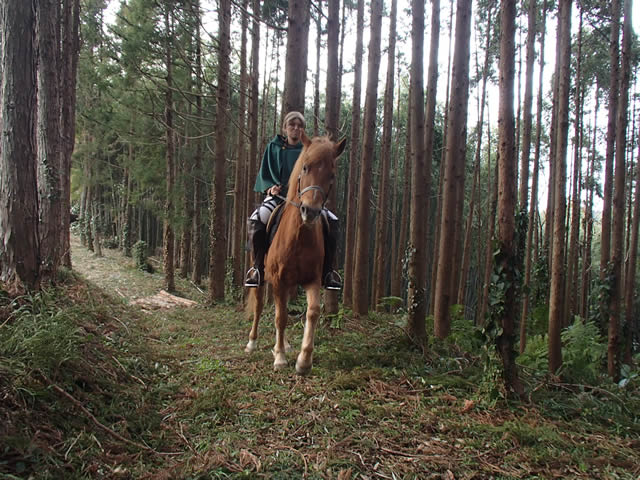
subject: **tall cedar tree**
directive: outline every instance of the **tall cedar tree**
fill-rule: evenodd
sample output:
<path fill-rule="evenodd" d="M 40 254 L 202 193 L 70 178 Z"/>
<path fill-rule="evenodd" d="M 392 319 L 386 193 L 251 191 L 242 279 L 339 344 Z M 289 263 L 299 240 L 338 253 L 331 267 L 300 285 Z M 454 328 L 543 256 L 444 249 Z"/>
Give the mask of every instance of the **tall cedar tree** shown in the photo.
<path fill-rule="evenodd" d="M 1 73 L 1 89 L 0 120 L 1 124 L 0 153 L 0 229 L 3 247 L 0 251 L 0 278 L 10 289 L 37 288 L 39 280 L 39 257 L 36 164 L 36 93 L 35 2 L 22 0 L 7 0 L 0 5 L 0 30 L 2 50 L 0 69 Z"/>
<path fill-rule="evenodd" d="M 298 111 L 304 114 L 305 104 L 305 88 L 307 73 L 307 66 L 308 38 L 310 19 L 310 0 L 290 0 L 288 10 L 288 20 L 285 73 L 285 80 L 283 98 L 283 107 L 281 113 L 281 120 L 290 111 Z"/>
<path fill-rule="evenodd" d="M 166 193 L 163 234 L 163 251 L 164 285 L 165 289 L 170 292 L 175 290 L 174 251 L 174 231 L 171 222 L 173 214 L 173 200 L 175 179 L 174 164 L 175 146 L 173 120 L 173 71 L 171 19 L 169 4 L 165 2 L 165 40 L 166 82 L 165 105 L 166 149 Z"/>
<path fill-rule="evenodd" d="M 197 285 L 201 284 L 204 249 L 201 226 L 202 212 L 203 185 L 202 176 L 203 150 L 203 140 L 200 132 L 196 141 L 193 163 L 193 207 L 194 209 L 192 223 L 192 260 L 191 281 Z M 201 31 L 201 9 L 199 0 L 194 0 L 192 4 L 194 19 L 196 27 L 195 32 L 195 90 L 196 114 L 199 119 L 204 118 L 204 110 L 202 104 L 202 91 L 203 77 Z"/>
<path fill-rule="evenodd" d="M 553 158 L 555 186 L 554 205 L 554 219 L 552 244 L 551 279 L 549 309 L 548 342 L 549 346 L 549 368 L 552 373 L 556 373 L 562 364 L 561 340 L 560 335 L 562 327 L 565 323 L 563 316 L 564 312 L 565 290 L 565 247 L 566 227 L 565 223 L 566 197 L 566 172 L 567 142 L 569 121 L 568 116 L 570 79 L 571 33 L 571 12 L 572 0 L 560 0 L 558 19 L 559 24 L 557 40 L 560 45 L 560 55 L 556 61 L 556 75 L 558 79 L 558 103 L 556 133 L 556 148 Z"/>
<path fill-rule="evenodd" d="M 253 206 L 255 195 L 253 191 L 253 183 L 256 177 L 258 165 L 258 141 L 259 137 L 258 130 L 259 98 L 259 66 L 260 44 L 260 0 L 252 0 L 252 24 L 251 33 L 252 45 L 251 52 L 249 114 L 248 121 L 249 143 L 249 150 L 245 182 L 246 186 L 245 217 L 249 216 L 249 210 Z M 245 257 L 245 266 L 249 263 L 249 258 L 248 253 Z"/>
<path fill-rule="evenodd" d="M 339 80 L 341 74 L 338 60 L 339 56 L 340 4 L 340 0 L 328 0 L 327 41 L 327 73 L 326 96 L 325 130 L 333 141 L 337 141 L 339 136 L 339 123 L 341 99 Z M 336 291 L 324 290 L 324 303 L 325 313 L 332 314 L 338 313 L 338 294 Z M 328 208 L 335 210 L 337 203 L 337 190 L 334 186 L 329 194 L 328 204 Z"/>
<path fill-rule="evenodd" d="M 226 186 L 226 155 L 228 130 L 229 78 L 229 62 L 231 50 L 230 35 L 231 13 L 231 0 L 220 0 L 218 15 L 219 23 L 218 46 L 217 104 L 216 115 L 216 143 L 212 197 L 210 215 L 209 292 L 209 299 L 211 303 L 224 300 L 225 288 L 226 244 L 225 190 Z"/>
<path fill-rule="evenodd" d="M 61 231 L 62 239 L 61 244 L 63 265 L 70 269 L 72 265 L 70 244 L 71 158 L 75 146 L 76 120 L 76 89 L 80 42 L 79 30 L 80 22 L 80 0 L 64 0 L 62 12 L 62 26 L 61 87 L 61 118 L 62 140 L 61 175 L 62 198 L 61 207 L 62 216 L 61 221 Z"/>
<path fill-rule="evenodd" d="M 409 281 L 408 302 L 408 334 L 422 344 L 426 337 L 425 319 L 427 311 L 426 296 L 426 225 L 422 217 L 426 197 L 428 193 L 425 188 L 424 113 L 424 91 L 423 68 L 424 34 L 424 24 L 425 10 L 423 0 L 412 0 L 412 56 L 410 70 L 410 137 L 412 165 L 410 235 L 410 252 L 408 276 Z"/>
<path fill-rule="evenodd" d="M 497 260 L 499 269 L 504 276 L 501 280 L 505 283 L 503 311 L 500 320 L 502 332 L 496 340 L 497 350 L 502 359 L 504 380 L 507 390 L 513 390 L 522 396 L 524 391 L 518 377 L 513 346 L 515 335 L 515 320 L 518 309 L 517 290 L 518 292 L 517 278 L 515 273 L 518 268 L 515 222 L 517 187 L 516 183 L 517 161 L 515 142 L 514 93 L 515 63 L 515 34 L 516 0 L 501 0 L 500 21 L 499 104 L 499 185 L 498 208 L 498 238 L 499 252 Z"/>
<path fill-rule="evenodd" d="M 371 192 L 371 181 L 376 132 L 377 102 L 377 90 L 380 61 L 381 29 L 383 4 L 382 0 L 371 0 L 371 24 L 368 63 L 368 74 L 365 101 L 364 122 L 363 128 L 364 134 L 361 158 L 361 172 L 359 186 L 357 223 L 358 227 L 356 239 L 353 292 L 353 314 L 365 316 L 368 312 L 368 287 L 370 219 L 370 213 L 369 208 Z"/>
<path fill-rule="evenodd" d="M 609 263 L 611 252 L 611 236 L 613 181 L 613 171 L 616 137 L 620 68 L 619 63 L 620 57 L 619 48 L 621 0 L 611 0 L 610 7 L 611 12 L 609 49 L 610 63 L 610 80 L 608 96 L 608 115 L 603 194 L 603 207 L 601 225 L 600 276 L 602 282 L 608 275 Z M 607 305 L 601 305 L 602 321 L 605 321 Z"/>
<path fill-rule="evenodd" d="M 534 157 L 532 172 L 531 200 L 529 208 L 527 236 L 525 252 L 525 270 L 523 290 L 523 299 L 522 312 L 520 324 L 520 353 L 524 353 L 526 346 L 526 340 L 527 324 L 529 315 L 530 287 L 531 275 L 533 263 L 532 259 L 534 247 L 533 242 L 533 235 L 536 228 L 536 220 L 540 157 L 542 125 L 543 95 L 544 51 L 546 28 L 547 0 L 543 1 L 540 40 L 540 49 L 538 90 L 536 120 L 536 139 Z"/>
<path fill-rule="evenodd" d="M 619 329 L 622 315 L 622 302 L 624 293 L 623 284 L 624 225 L 626 171 L 625 160 L 626 149 L 627 117 L 631 71 L 631 54 L 632 39 L 631 16 L 631 0 L 624 0 L 624 16 L 622 53 L 616 128 L 615 163 L 614 174 L 615 183 L 614 188 L 612 211 L 613 222 L 612 229 L 611 254 L 610 262 L 612 269 L 613 282 L 609 307 L 608 350 L 608 373 L 616 382 L 619 378 L 620 368 Z M 619 18 L 613 18 L 611 22 L 616 22 Z"/>
<path fill-rule="evenodd" d="M 487 81 L 489 72 L 490 48 L 493 21 L 492 12 L 493 2 L 488 4 L 487 15 L 487 25 L 485 43 L 485 56 L 481 75 L 482 79 L 481 93 L 479 99 L 479 116 L 476 130 L 477 136 L 474 160 L 474 166 L 472 190 L 467 216 L 464 241 L 462 263 L 457 296 L 457 303 L 461 305 L 465 304 L 466 289 L 471 256 L 471 245 L 473 218 L 474 212 L 480 189 L 480 171 L 484 116 L 486 100 Z"/>
<path fill-rule="evenodd" d="M 247 50 L 248 8 L 249 0 L 243 0 L 241 12 L 241 37 L 240 60 L 240 83 L 238 93 L 239 98 L 238 113 L 238 131 L 234 177 L 233 211 L 231 248 L 232 256 L 233 282 L 236 287 L 241 287 L 244 271 L 244 255 L 243 248 L 245 240 L 246 194 L 247 177 L 246 179 L 248 157 L 247 148 L 247 139 L 245 127 L 247 123 L 246 114 L 248 76 L 247 75 Z"/>
<path fill-rule="evenodd" d="M 345 242 L 345 252 L 351 252 L 355 251 L 357 224 L 358 167 L 359 161 L 361 97 L 363 42 L 364 20 L 364 0 L 357 0 L 357 19 L 356 42 L 354 73 L 354 84 L 352 105 L 351 128 L 349 155 L 349 167 L 347 189 L 346 227 Z M 348 307 L 352 306 L 353 289 L 354 255 L 346 254 L 344 264 L 344 279 L 343 304 Z"/>
<path fill-rule="evenodd" d="M 640 142 L 638 142 L 638 151 L 637 160 L 635 168 L 635 188 L 633 206 L 633 216 L 631 230 L 631 236 L 629 250 L 629 261 L 626 274 L 625 289 L 625 312 L 627 320 L 627 334 L 625 340 L 625 350 L 624 363 L 631 364 L 632 358 L 632 341 L 637 323 L 635 316 L 635 307 L 634 303 L 635 297 L 635 281 L 637 260 L 638 242 L 638 235 L 640 223 Z"/>
<path fill-rule="evenodd" d="M 430 310 L 432 314 L 434 313 L 438 267 L 438 253 L 440 245 L 440 235 L 443 203 L 442 200 L 443 194 L 444 174 L 446 166 L 446 142 L 441 151 L 440 161 L 438 189 L 437 197 L 438 199 L 436 213 L 434 240 L 433 244 L 431 272 Z M 443 138 L 445 143 L 447 138 L 449 112 L 451 73 L 452 61 L 453 39 L 453 22 L 454 0 L 450 0 L 449 30 L 448 35 L 449 40 L 448 49 L 447 66 L 445 97 L 446 101 L 445 105 L 444 128 Z"/>
<path fill-rule="evenodd" d="M 374 270 L 372 296 L 374 309 L 378 305 L 379 299 L 385 296 L 386 284 L 386 276 L 388 272 L 388 242 L 386 241 L 388 232 L 388 207 L 390 196 L 389 173 L 390 175 L 393 113 L 395 67 L 396 25 L 397 0 L 392 0 L 391 5 L 388 55 L 387 60 L 387 72 L 384 97 L 382 142 L 376 222 Z"/>
<path fill-rule="evenodd" d="M 62 173 L 61 144 L 60 100 L 59 89 L 60 85 L 59 72 L 60 55 L 58 22 L 60 15 L 60 5 L 58 0 L 41 0 L 38 5 L 36 11 L 38 55 L 38 96 L 37 103 L 38 115 L 37 130 L 39 213 L 42 220 L 39 226 L 41 263 L 40 276 L 42 281 L 51 281 L 55 279 L 61 260 L 61 227 L 62 213 L 61 208 L 62 200 L 61 177 Z"/>
<path fill-rule="evenodd" d="M 424 173 L 425 189 L 427 196 L 425 208 L 430 216 L 433 209 L 431 201 L 432 189 L 432 170 L 434 151 L 434 140 L 436 117 L 436 101 L 439 70 L 438 63 L 440 32 L 440 0 L 432 0 L 431 25 L 430 30 L 431 34 L 429 46 L 429 65 L 427 73 L 427 89 L 425 119 L 425 169 Z M 434 290 L 432 282 L 430 290 Z M 423 267 L 427 268 L 427 261 Z M 428 244 L 425 248 L 429 248 Z"/>
<path fill-rule="evenodd" d="M 452 72 L 452 87 L 449 105 L 448 132 L 446 140 L 446 150 L 441 227 L 439 243 L 438 268 L 434 313 L 434 333 L 439 338 L 446 338 L 451 330 L 449 310 L 452 303 L 452 284 L 456 258 L 456 227 L 461 220 L 455 216 L 462 213 L 457 204 L 464 199 L 460 192 L 463 187 L 463 181 L 466 152 L 466 138 L 469 79 L 469 61 L 471 13 L 472 0 L 459 0 L 457 4 L 456 19 L 455 45 Z"/>
<path fill-rule="evenodd" d="M 580 220 L 580 199 L 582 136 L 584 90 L 581 84 L 583 15 L 583 11 L 580 6 L 578 33 L 574 93 L 575 116 L 574 127 L 574 136 L 573 140 L 574 150 L 572 174 L 572 184 L 570 220 L 571 224 L 567 260 L 567 300 L 565 304 L 565 312 L 564 316 L 565 322 L 569 322 L 577 313 L 578 285 L 578 268 Z"/>

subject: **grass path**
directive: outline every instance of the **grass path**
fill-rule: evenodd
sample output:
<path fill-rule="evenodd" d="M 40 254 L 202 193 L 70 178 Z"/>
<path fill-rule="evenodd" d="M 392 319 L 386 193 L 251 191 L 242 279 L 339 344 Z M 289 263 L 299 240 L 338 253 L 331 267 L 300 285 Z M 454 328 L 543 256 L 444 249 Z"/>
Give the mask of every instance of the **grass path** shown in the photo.
<path fill-rule="evenodd" d="M 47 418 L 58 438 L 52 452 L 38 461 L 47 468 L 33 478 L 203 479 L 231 478 L 318 479 L 507 479 L 594 478 L 636 480 L 640 472 L 640 425 L 637 415 L 612 397 L 538 386 L 534 402 L 509 404 L 491 395 L 495 385 L 483 370 L 481 361 L 453 344 L 436 344 L 427 356 L 415 350 L 402 334 L 402 316 L 373 314 L 357 322 L 345 316 L 319 328 L 313 370 L 309 377 L 297 377 L 294 370 L 295 355 L 290 355 L 290 369 L 276 373 L 272 371 L 272 312 L 263 321 L 259 350 L 250 356 L 243 352 L 250 324 L 235 304 L 204 307 L 204 295 L 188 282 L 178 282 L 179 294 L 201 302 L 201 306 L 144 312 L 127 304 L 133 299 L 155 294 L 162 286 L 162 275 L 142 273 L 116 251 L 105 249 L 103 258 L 97 258 L 73 240 L 74 269 L 90 282 L 75 293 L 79 303 L 93 303 L 84 310 L 84 330 L 95 330 L 94 354 L 83 356 L 85 373 L 74 370 L 72 381 L 53 377 L 56 386 L 65 384 L 65 396 L 50 386 L 48 392 L 57 402 Z M 292 319 L 288 331 L 295 349 L 301 342 L 302 324 Z M 65 419 L 64 427 L 55 422 L 58 416 Z"/>

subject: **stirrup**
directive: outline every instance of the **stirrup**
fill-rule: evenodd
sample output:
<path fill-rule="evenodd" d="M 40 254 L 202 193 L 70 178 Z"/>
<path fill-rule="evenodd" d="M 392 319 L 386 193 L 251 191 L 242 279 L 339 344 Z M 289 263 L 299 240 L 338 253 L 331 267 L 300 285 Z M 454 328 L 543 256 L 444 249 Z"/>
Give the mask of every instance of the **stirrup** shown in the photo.
<path fill-rule="evenodd" d="M 332 270 L 325 276 L 324 281 L 324 288 L 327 290 L 342 290 L 342 279 L 339 274 L 339 273 L 334 270 Z"/>
<path fill-rule="evenodd" d="M 259 269 L 255 267 L 251 267 L 247 273 L 245 280 L 244 286 L 250 288 L 256 288 L 262 285 L 263 281 L 262 276 Z"/>

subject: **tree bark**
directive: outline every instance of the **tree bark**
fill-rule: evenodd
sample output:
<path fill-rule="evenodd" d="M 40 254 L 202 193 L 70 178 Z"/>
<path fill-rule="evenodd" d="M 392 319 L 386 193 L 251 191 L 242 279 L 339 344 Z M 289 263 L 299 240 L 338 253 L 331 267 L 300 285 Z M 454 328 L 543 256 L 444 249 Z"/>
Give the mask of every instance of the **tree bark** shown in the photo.
<path fill-rule="evenodd" d="M 421 0 L 412 0 L 412 54 L 410 70 L 410 138 L 412 166 L 410 236 L 408 271 L 408 329 L 409 335 L 422 345 L 425 341 L 426 337 L 425 319 L 427 310 L 426 295 L 426 227 L 422 214 L 428 193 L 425 175 L 424 118 L 424 90 L 423 67 L 424 37 L 424 19 L 425 15 L 424 4 Z"/>
<path fill-rule="evenodd" d="M 218 60 L 218 77 L 216 123 L 216 143 L 213 185 L 210 214 L 209 291 L 209 299 L 211 303 L 224 300 L 225 292 L 226 256 L 226 228 L 225 205 L 226 173 L 226 156 L 228 129 L 227 110 L 229 102 L 229 60 L 231 51 L 230 36 L 231 12 L 231 0 L 220 0 L 219 5 Z"/>
<path fill-rule="evenodd" d="M 353 311 L 356 316 L 363 316 L 368 313 L 369 297 L 368 286 L 369 256 L 370 214 L 369 210 L 373 156 L 375 143 L 377 108 L 377 88 L 380 60 L 381 31 L 382 15 L 382 0 L 371 0 L 371 27 L 368 63 L 368 73 L 365 104 L 364 121 L 364 134 L 361 159 L 361 169 L 358 200 L 358 227 L 356 241 L 353 292 Z"/>
<path fill-rule="evenodd" d="M 341 99 L 339 82 L 338 80 L 341 75 L 338 62 L 339 52 L 340 0 L 328 0 L 328 14 L 327 29 L 328 33 L 327 44 L 327 62 L 326 104 L 325 127 L 326 132 L 333 141 L 338 141 L 339 137 L 339 123 Z M 329 290 L 324 290 L 324 309 L 327 314 L 334 314 L 338 313 L 338 292 Z M 328 208 L 335 210 L 337 203 L 337 188 L 332 188 L 329 197 L 328 204 Z"/>
<path fill-rule="evenodd" d="M 390 182 L 389 178 L 391 161 L 391 151 L 393 120 L 393 106 L 395 83 L 395 60 L 397 0 L 392 0 L 391 5 L 389 35 L 389 42 L 387 62 L 387 73 L 384 97 L 382 144 L 380 166 L 380 176 L 376 220 L 374 271 L 372 305 L 378 311 L 378 301 L 385 296 L 389 254 L 387 238 L 389 227 L 389 217 L 388 211 L 390 200 Z"/>
<path fill-rule="evenodd" d="M 39 256 L 36 157 L 36 93 L 35 6 L 32 1 L 18 0 L 7 0 L 0 5 L 0 30 L 2 50 L 0 74 L 2 81 L 0 85 L 1 92 L 0 117 L 1 126 L 0 147 L 0 229 L 3 247 L 0 251 L 0 281 L 15 289 L 34 289 L 39 287 Z"/>
<path fill-rule="evenodd" d="M 36 11 L 38 54 L 38 125 L 37 132 L 39 209 L 40 221 L 39 229 L 40 237 L 40 281 L 51 282 L 55 280 L 61 259 L 62 188 L 61 181 L 62 172 L 60 105 L 59 79 L 58 75 L 60 58 L 58 21 L 60 16 L 59 4 L 58 0 L 41 0 L 38 5 Z"/>
<path fill-rule="evenodd" d="M 631 0 L 624 0 L 624 16 L 622 53 L 616 127 L 615 149 L 614 186 L 612 210 L 613 223 L 612 228 L 611 251 L 610 263 L 612 267 L 613 284 L 611 288 L 611 296 L 609 304 L 608 353 L 607 370 L 612 379 L 617 382 L 620 374 L 620 365 L 619 332 L 622 312 L 621 308 L 624 294 L 623 287 L 624 223 L 626 172 L 625 159 L 626 147 L 627 117 L 631 71 L 631 45 L 632 41 L 631 18 Z M 613 17 L 612 23 L 618 22 L 619 17 Z"/>
<path fill-rule="evenodd" d="M 524 391 L 518 377 L 513 346 L 515 334 L 515 320 L 518 307 L 517 293 L 519 288 L 515 272 L 520 267 L 517 265 L 515 224 L 517 155 L 515 145 L 514 90 L 515 66 L 515 30 L 516 4 L 515 0 L 502 0 L 501 4 L 499 80 L 499 154 L 498 239 L 499 247 L 498 262 L 505 285 L 503 311 L 499 320 L 503 331 L 496 339 L 496 346 L 503 363 L 503 372 L 506 388 L 523 395 Z"/>
<path fill-rule="evenodd" d="M 307 72 L 307 63 L 308 35 L 310 19 L 310 0 L 291 0 L 289 3 L 286 56 L 285 79 L 283 98 L 283 107 L 281 113 L 281 124 L 285 114 L 291 111 L 298 111 L 304 114 L 305 104 L 305 88 Z"/>
<path fill-rule="evenodd" d="M 174 248 L 174 231 L 171 222 L 173 214 L 173 194 L 175 181 L 174 166 L 175 143 L 173 125 L 173 67 L 171 22 L 168 3 L 165 3 L 165 23 L 166 43 L 165 47 L 166 61 L 166 82 L 165 105 L 166 149 L 166 196 L 164 214 L 163 243 L 164 288 L 170 292 L 175 291 Z"/>
<path fill-rule="evenodd" d="M 456 226 L 460 221 L 456 216 L 460 211 L 457 204 L 462 197 L 459 193 L 462 186 L 466 151 L 466 128 L 469 81 L 469 53 L 471 6 L 471 0 L 459 0 L 457 4 L 455 43 L 452 76 L 452 90 L 449 104 L 448 135 L 446 139 L 446 158 L 440 240 L 434 314 L 434 332 L 437 337 L 442 339 L 448 336 L 450 329 L 450 307 L 452 303 L 452 277 L 456 259 L 455 245 L 456 233 Z"/>
<path fill-rule="evenodd" d="M 547 0 L 544 0 L 542 10 L 542 17 L 540 39 L 540 52 L 538 90 L 536 120 L 536 138 L 533 169 L 532 174 L 531 200 L 529 210 L 527 236 L 525 252 L 525 270 L 523 290 L 523 299 L 522 312 L 520 326 L 520 353 L 524 353 L 526 348 L 527 334 L 527 326 L 529 315 L 530 291 L 531 274 L 533 261 L 533 251 L 538 249 L 534 243 L 534 234 L 536 230 L 536 214 L 538 207 L 538 191 L 542 125 L 543 95 L 544 51 L 546 31 Z"/>
<path fill-rule="evenodd" d="M 349 168 L 347 190 L 345 252 L 354 252 L 355 248 L 357 227 L 357 214 L 358 168 L 359 160 L 361 97 L 363 42 L 364 18 L 364 0 L 357 0 L 357 20 L 356 43 L 354 73 L 354 85 L 352 105 L 351 130 L 349 153 Z M 354 255 L 349 254 L 345 256 L 344 271 L 343 304 L 348 307 L 352 306 L 353 296 Z"/>
<path fill-rule="evenodd" d="M 556 61 L 556 74 L 558 78 L 558 103 L 556 133 L 556 149 L 554 159 L 554 176 L 555 182 L 553 239 L 552 252 L 548 334 L 549 338 L 549 368 L 552 373 L 556 373 L 562 365 L 562 356 L 560 332 L 565 322 L 563 317 L 565 296 L 565 240 L 566 228 L 565 224 L 566 196 L 566 165 L 568 126 L 568 110 L 570 79 L 571 30 L 571 8 L 572 0 L 559 0 L 559 23 L 557 40 L 560 45 L 560 55 Z"/>

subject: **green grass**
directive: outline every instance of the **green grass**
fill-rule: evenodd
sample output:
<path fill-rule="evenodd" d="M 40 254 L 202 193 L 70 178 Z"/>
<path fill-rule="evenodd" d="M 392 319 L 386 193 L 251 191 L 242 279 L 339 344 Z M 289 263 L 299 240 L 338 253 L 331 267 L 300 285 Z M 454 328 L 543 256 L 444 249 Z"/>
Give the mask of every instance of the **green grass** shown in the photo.
<path fill-rule="evenodd" d="M 295 354 L 289 355 L 289 369 L 272 372 L 273 313 L 262 322 L 259 350 L 248 356 L 243 351 L 250 325 L 239 308 L 229 304 L 143 312 L 128 301 L 156 293 L 162 283 L 161 275 L 144 273 L 130 267 L 132 261 L 107 250 L 107 259 L 98 259 L 75 245 L 74 262 L 81 275 L 67 274 L 65 284 L 36 296 L 13 299 L 0 297 L 0 478 L 67 479 L 120 478 L 124 479 L 383 478 L 529 479 L 568 478 L 637 479 L 640 472 L 640 429 L 638 389 L 603 384 L 594 387 L 547 383 L 543 376 L 524 376 L 532 401 L 526 404 L 488 396 L 492 388 L 479 356 L 465 352 L 454 342 L 436 343 L 423 355 L 403 336 L 401 316 L 376 314 L 357 321 L 345 315 L 334 329 L 323 323 L 318 330 L 313 370 L 307 378 L 294 373 Z M 204 295 L 186 281 L 178 284 L 182 295 L 204 303 Z M 291 344 L 298 349 L 303 331 L 297 321 L 288 328 Z"/>

